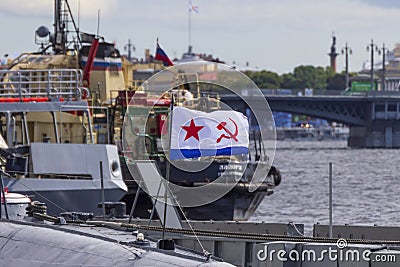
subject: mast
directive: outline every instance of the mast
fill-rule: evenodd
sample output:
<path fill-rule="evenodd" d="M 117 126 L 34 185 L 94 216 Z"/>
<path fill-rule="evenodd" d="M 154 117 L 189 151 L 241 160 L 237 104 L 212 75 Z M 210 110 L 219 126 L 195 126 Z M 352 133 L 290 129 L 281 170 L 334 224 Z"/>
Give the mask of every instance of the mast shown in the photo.
<path fill-rule="evenodd" d="M 51 41 L 53 46 L 53 50 L 55 54 L 64 54 L 67 52 L 68 36 L 69 31 L 68 30 L 68 24 L 72 23 L 74 31 L 73 31 L 76 35 L 76 39 L 79 45 L 81 44 L 79 35 L 79 31 L 72 14 L 71 9 L 67 0 L 54 0 L 54 35 Z"/>
<path fill-rule="evenodd" d="M 62 53 L 65 51 L 66 47 L 66 40 L 65 23 L 63 23 L 62 12 L 63 1 L 61 0 L 55 0 L 54 3 L 55 7 L 54 8 L 54 34 L 53 47 L 53 51 L 57 54 Z"/>
<path fill-rule="evenodd" d="M 189 1 L 188 19 L 188 46 L 190 49 L 191 45 L 191 2 Z"/>
<path fill-rule="evenodd" d="M 192 49 L 191 42 L 191 15 L 192 11 L 196 13 L 198 13 L 198 7 L 195 5 L 190 1 L 189 0 L 188 17 L 188 53 L 191 53 L 191 47 Z"/>
<path fill-rule="evenodd" d="M 129 51 L 128 52 L 128 61 L 131 62 L 132 56 L 131 51 L 135 51 L 135 46 L 132 44 L 130 39 L 128 39 L 128 44 L 124 46 L 125 50 Z M 157 42 L 158 44 L 158 40 L 157 38 Z"/>

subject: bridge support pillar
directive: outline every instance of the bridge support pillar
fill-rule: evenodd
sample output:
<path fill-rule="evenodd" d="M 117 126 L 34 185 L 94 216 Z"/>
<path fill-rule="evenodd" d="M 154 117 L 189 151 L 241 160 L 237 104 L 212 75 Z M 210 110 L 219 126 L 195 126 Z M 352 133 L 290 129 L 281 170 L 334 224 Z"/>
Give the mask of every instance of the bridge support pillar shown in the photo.
<path fill-rule="evenodd" d="M 388 99 L 379 99 L 376 101 L 371 101 L 367 109 L 369 110 L 365 119 L 365 126 L 350 126 L 350 130 L 348 142 L 348 147 L 361 148 L 400 148 L 400 102 L 398 98 L 392 98 Z"/>
<path fill-rule="evenodd" d="M 350 126 L 349 130 L 348 145 L 349 147 L 356 148 L 362 148 L 366 147 L 366 141 L 367 127 L 359 126 Z"/>
<path fill-rule="evenodd" d="M 393 128 L 389 126 L 387 127 L 385 127 L 385 147 L 388 148 L 392 148 L 393 146 Z"/>
<path fill-rule="evenodd" d="M 365 126 L 351 126 L 350 129 L 348 141 L 348 146 L 354 148 L 400 148 L 400 127 L 399 123 L 391 120 L 384 121 L 380 120 L 378 121 L 372 121 L 371 125 Z"/>

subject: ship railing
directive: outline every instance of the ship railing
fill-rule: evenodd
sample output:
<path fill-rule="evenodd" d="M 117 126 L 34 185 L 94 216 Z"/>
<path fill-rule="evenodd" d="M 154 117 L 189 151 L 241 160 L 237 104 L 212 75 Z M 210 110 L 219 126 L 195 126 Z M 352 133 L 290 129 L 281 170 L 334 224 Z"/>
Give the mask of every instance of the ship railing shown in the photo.
<path fill-rule="evenodd" d="M 192 93 L 187 90 L 173 89 L 167 92 L 162 92 L 155 90 L 136 90 L 124 89 L 120 90 L 116 89 L 117 90 L 110 90 L 110 96 L 109 96 L 112 101 L 116 101 L 116 105 L 117 104 L 126 108 L 130 105 L 159 106 L 164 106 L 169 107 L 172 94 L 174 97 L 175 105 L 182 106 L 189 108 L 201 107 L 204 108 L 204 111 L 211 111 L 220 109 L 220 97 L 218 92 L 205 92 L 200 94 L 200 98 L 194 97 Z M 117 98 L 113 98 L 114 95 L 117 95 Z"/>
<path fill-rule="evenodd" d="M 55 100 L 80 100 L 83 98 L 88 96 L 88 89 L 82 86 L 82 71 L 78 69 L 46 69 L 42 70 L 0 70 L 0 102 L 28 102 L 39 101 L 39 102 Z"/>

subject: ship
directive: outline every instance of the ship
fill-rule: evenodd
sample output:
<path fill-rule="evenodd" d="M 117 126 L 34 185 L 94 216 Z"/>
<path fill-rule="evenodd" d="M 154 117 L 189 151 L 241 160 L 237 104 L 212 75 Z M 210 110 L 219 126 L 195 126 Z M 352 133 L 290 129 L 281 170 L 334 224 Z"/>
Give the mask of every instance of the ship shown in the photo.
<path fill-rule="evenodd" d="M 156 162 L 161 174 L 166 177 L 165 152 L 159 149 L 158 145 L 161 138 L 161 125 L 168 114 L 169 99 L 154 98 L 151 88 L 146 87 L 148 82 L 135 80 L 135 75 L 144 69 L 148 69 L 149 63 L 134 64 L 122 56 L 114 44 L 106 42 L 103 37 L 78 31 L 67 1 L 55 0 L 54 33 L 42 25 L 35 33 L 35 41 L 41 48 L 39 52 L 22 54 L 13 61 L 2 75 L 3 87 L 8 86 L 11 80 L 16 88 L 14 98 L 22 102 L 27 99 L 26 107 L 50 106 L 46 102 L 51 102 L 50 109 L 40 110 L 48 113 L 47 117 L 21 117 L 16 124 L 21 125 L 21 130 L 15 131 L 16 138 L 4 130 L 9 144 L 23 143 L 29 147 L 29 152 L 46 151 L 52 159 L 53 169 L 46 170 L 45 165 L 33 166 L 30 159 L 23 160 L 22 166 L 22 176 L 26 175 L 26 170 L 30 168 L 44 172 L 35 174 L 38 178 L 53 177 L 59 172 L 63 172 L 64 165 L 55 160 L 58 151 L 75 143 L 77 138 L 82 144 L 92 139 L 95 144 L 104 146 L 104 151 L 110 145 L 118 148 L 119 160 L 111 163 L 120 173 L 129 191 L 118 200 L 126 203 L 128 212 L 132 210 L 132 216 L 148 218 L 155 202 L 140 189 L 130 170 L 129 164 L 138 158 L 132 158 L 123 143 L 123 127 L 127 112 L 132 106 L 132 97 L 143 101 L 142 105 L 152 104 L 153 108 L 146 119 L 146 129 L 137 134 L 146 137 L 148 144 L 134 149 L 146 153 Z M 180 210 L 182 218 L 194 219 L 233 220 L 247 220 L 265 197 L 273 193 L 275 186 L 280 185 L 281 177 L 279 170 L 272 165 L 272 160 L 265 151 L 259 127 L 250 134 L 251 152 L 246 160 L 237 161 L 232 158 L 213 158 L 209 167 L 199 172 L 184 173 L 178 168 L 172 167 L 170 171 L 170 181 L 175 184 L 188 187 L 205 185 L 215 180 L 224 173 L 237 183 L 225 196 L 211 203 L 197 207 L 188 207 Z M 63 186 L 68 188 L 67 183 L 91 183 L 86 180 L 71 181 L 69 174 L 67 179 L 52 183 L 37 184 L 29 189 L 14 187 L 13 191 L 26 193 L 36 190 L 60 191 Z M 100 178 L 98 156 L 68 154 L 73 162 L 82 163 L 86 157 L 96 159 L 97 168 L 95 174 L 66 163 L 72 174 Z M 74 90 L 65 95 L 59 94 L 60 89 L 54 85 L 54 79 L 65 80 L 70 76 L 74 77 Z M 259 166 L 264 166 L 264 177 L 257 177 L 263 181 L 253 193 L 248 190 L 254 171 Z M 190 93 L 195 99 L 204 93 L 188 83 L 182 83 L 183 88 L 172 88 Z M 45 81 L 50 85 L 38 95 L 28 95 L 32 86 Z M 69 205 L 71 210 L 82 210 L 78 206 L 87 201 L 78 201 L 79 197 L 75 196 L 72 202 L 65 201 L 64 205 Z M 152 74 L 156 74 L 164 68 L 161 63 L 152 61 Z M 218 94 L 208 94 L 206 103 L 219 103 Z M 78 106 L 79 110 L 64 110 L 57 115 L 65 105 L 64 101 L 71 106 Z M 4 125 L 12 126 L 13 119 L 4 116 Z M 211 79 L 215 79 L 215 73 L 209 71 L 201 73 Z M 96 198 L 91 198 L 91 205 L 101 201 L 99 192 Z M 176 75 L 186 80 L 192 73 Z M 114 183 L 113 173 L 108 171 L 110 182 Z M 95 184 L 92 190 L 99 190 L 100 182 Z M 63 132 L 62 136 L 55 130 L 57 125 Z M 8 170 L 16 176 L 20 175 L 16 170 Z M 43 104 L 36 99 L 44 96 Z M 10 107 L 3 106 L 5 115 Z M 138 195 L 137 205 L 134 204 L 135 195 Z M 15 153 L 9 152 L 13 155 L 4 157 L 15 158 Z M 62 81 L 70 86 L 71 81 Z M 18 110 L 23 115 L 27 110 Z M 110 162 L 105 155 L 104 161 Z M 83 129 L 78 129 L 79 125 L 83 125 Z M 2 97 L 9 98 L 6 94 Z M 82 122 L 88 122 L 91 126 Z"/>
<path fill-rule="evenodd" d="M 126 192 L 127 188 L 122 177 L 119 155 L 117 146 L 112 144 L 99 144 L 94 142 L 94 134 L 88 101 L 82 97 L 86 89 L 81 86 L 81 71 L 72 69 L 49 69 L 40 71 L 32 70 L 1 70 L 0 119 L 1 125 L 0 158 L 3 163 L 1 174 L 5 187 L 12 192 L 27 195 L 33 200 L 47 202 L 52 213 L 56 214 L 67 211 L 80 211 L 100 213 L 97 207 L 98 203 L 106 201 L 117 202 Z"/>
<path fill-rule="evenodd" d="M 225 267 L 234 266 L 208 253 L 195 251 L 175 244 L 172 239 L 165 240 L 155 239 L 149 236 L 145 236 L 143 231 L 139 230 L 109 227 L 110 221 L 103 221 L 99 224 L 88 221 L 94 218 L 82 213 L 65 213 L 58 217 L 47 214 L 45 205 L 36 201 L 28 203 L 22 198 L 10 192 L 6 198 L 13 202 L 8 205 L 2 204 L 2 208 L 8 206 L 10 210 L 17 210 L 15 203 L 19 203 L 23 206 L 27 205 L 27 212 L 18 217 L 4 219 L 8 213 L 4 217 L 0 215 L 0 240 L 3 244 L 0 249 L 1 266 L 54 266 L 58 265 L 67 266 L 202 266 L 217 266 Z"/>

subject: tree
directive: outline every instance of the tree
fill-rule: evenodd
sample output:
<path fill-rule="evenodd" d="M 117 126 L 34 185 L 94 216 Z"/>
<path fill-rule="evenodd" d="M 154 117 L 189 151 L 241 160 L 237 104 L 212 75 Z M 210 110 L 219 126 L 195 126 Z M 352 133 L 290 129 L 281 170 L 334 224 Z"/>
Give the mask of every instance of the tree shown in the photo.
<path fill-rule="evenodd" d="M 341 73 L 342 74 L 336 74 L 333 76 L 328 78 L 327 81 L 327 85 L 326 89 L 329 90 L 343 90 L 346 88 L 345 81 L 345 74 Z"/>
<path fill-rule="evenodd" d="M 283 74 L 281 77 L 282 81 L 281 86 L 281 88 L 289 88 L 289 89 L 293 88 L 297 88 L 296 83 L 296 81 L 294 75 L 291 73 L 286 73 L 288 74 Z"/>
<path fill-rule="evenodd" d="M 295 88 L 298 89 L 310 88 L 317 89 L 324 89 L 326 88 L 326 84 L 328 73 L 325 69 L 321 67 L 305 66 L 302 65 L 295 68 L 293 73 L 295 82 Z"/>
<path fill-rule="evenodd" d="M 264 70 L 256 72 L 252 71 L 246 71 L 245 73 L 249 78 L 253 80 L 256 85 L 260 88 L 266 88 L 271 89 L 280 88 L 281 84 L 281 78 L 277 73 L 269 71 Z"/>
<path fill-rule="evenodd" d="M 344 90 L 344 74 L 335 74 L 330 66 L 325 68 L 319 66 L 315 67 L 310 65 L 302 65 L 295 68 L 294 69 L 293 73 L 287 73 L 280 76 L 273 72 L 264 70 L 260 71 L 246 71 L 245 74 L 260 88 L 266 88 L 270 89 L 281 88 L 285 88 L 299 90 L 303 90 L 306 88 L 311 88 L 316 90 L 320 89 L 339 90 Z"/>

